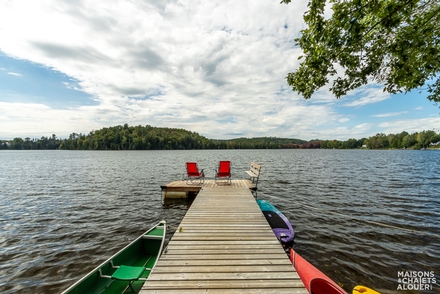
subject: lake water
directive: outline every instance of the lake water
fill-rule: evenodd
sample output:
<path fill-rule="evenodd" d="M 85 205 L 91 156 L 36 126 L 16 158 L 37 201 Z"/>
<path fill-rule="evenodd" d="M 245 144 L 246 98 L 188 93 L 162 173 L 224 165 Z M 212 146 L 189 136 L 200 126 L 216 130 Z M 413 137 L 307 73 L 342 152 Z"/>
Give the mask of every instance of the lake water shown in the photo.
<path fill-rule="evenodd" d="M 270 201 L 289 218 L 296 232 L 295 248 L 300 254 L 350 292 L 354 285 L 363 284 L 385 293 L 440 293 L 440 151 L 299 150 L 193 150 L 182 151 L 0 151 L 0 293 L 58 293 L 159 221 L 165 219 L 171 227 L 168 240 L 188 209 L 188 202 L 177 202 L 163 207 L 160 186 L 180 178 L 185 169 L 185 161 L 197 161 L 208 177 L 212 179 L 219 160 L 232 160 L 233 178 L 245 178 L 250 161 L 262 165 L 259 187 L 258 198 Z M 425 284 L 433 290 L 404 290 L 418 285 L 404 285 L 399 275 L 412 275 L 412 272 L 433 274 L 438 284 Z"/>

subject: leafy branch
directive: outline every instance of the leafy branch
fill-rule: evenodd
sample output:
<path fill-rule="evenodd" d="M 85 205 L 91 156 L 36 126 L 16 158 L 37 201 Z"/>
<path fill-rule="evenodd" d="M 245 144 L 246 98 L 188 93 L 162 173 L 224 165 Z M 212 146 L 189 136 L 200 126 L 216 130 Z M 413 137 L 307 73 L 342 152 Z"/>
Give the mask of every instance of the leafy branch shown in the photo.
<path fill-rule="evenodd" d="M 384 85 L 384 90 L 390 93 L 407 92 L 425 85 L 428 89 L 428 99 L 436 102 L 440 101 L 439 89 L 440 55 L 439 21 L 440 4 L 435 1 L 408 0 L 401 2 L 396 0 L 370 1 L 357 0 L 353 1 L 331 1 L 333 13 L 330 19 L 324 19 L 325 0 L 310 0 L 308 4 L 309 9 L 304 15 L 304 19 L 308 27 L 301 31 L 302 36 L 294 41 L 303 49 L 303 58 L 299 68 L 294 72 L 288 74 L 286 78 L 289 85 L 296 91 L 308 99 L 318 90 L 329 82 L 329 77 L 338 75 L 334 81 L 330 91 L 338 98 L 344 95 L 349 91 L 366 84 L 372 79 Z M 339 64 L 344 70 L 343 76 L 335 70 L 335 64 Z M 290 3 L 290 0 L 285 0 L 280 3 Z"/>

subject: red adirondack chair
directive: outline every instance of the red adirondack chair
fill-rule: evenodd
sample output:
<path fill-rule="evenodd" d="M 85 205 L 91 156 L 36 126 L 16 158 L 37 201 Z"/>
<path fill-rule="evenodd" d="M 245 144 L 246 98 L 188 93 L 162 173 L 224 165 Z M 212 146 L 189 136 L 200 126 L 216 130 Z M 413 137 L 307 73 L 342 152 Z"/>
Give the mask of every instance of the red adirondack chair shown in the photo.
<path fill-rule="evenodd" d="M 231 162 L 229 161 L 220 161 L 219 164 L 218 170 L 216 170 L 215 179 L 216 184 L 217 182 L 217 180 L 220 179 L 226 179 L 229 184 L 231 184 L 231 176 L 232 178 L 231 170 Z"/>
<path fill-rule="evenodd" d="M 186 162 L 187 176 L 187 184 L 196 182 L 197 180 L 200 184 L 204 182 L 204 178 L 205 176 L 203 170 L 199 171 L 198 166 L 196 162 Z"/>

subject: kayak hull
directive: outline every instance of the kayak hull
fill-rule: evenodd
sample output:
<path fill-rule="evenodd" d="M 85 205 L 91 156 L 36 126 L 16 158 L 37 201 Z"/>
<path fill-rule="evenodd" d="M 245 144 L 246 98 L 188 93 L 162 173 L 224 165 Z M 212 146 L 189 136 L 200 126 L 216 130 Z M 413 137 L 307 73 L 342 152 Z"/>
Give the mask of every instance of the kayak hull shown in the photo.
<path fill-rule="evenodd" d="M 294 230 L 289 221 L 282 213 L 269 202 L 261 199 L 256 201 L 277 238 L 283 246 L 287 250 L 293 246 L 294 234 Z"/>
<path fill-rule="evenodd" d="M 367 287 L 360 285 L 358 285 L 353 289 L 352 294 L 380 294 L 380 293 L 374 290 Z"/>
<path fill-rule="evenodd" d="M 290 249 L 290 259 L 293 265 L 299 276 L 306 288 L 309 293 L 320 294 L 348 294 L 344 290 L 327 276 L 303 258 L 292 249 Z"/>

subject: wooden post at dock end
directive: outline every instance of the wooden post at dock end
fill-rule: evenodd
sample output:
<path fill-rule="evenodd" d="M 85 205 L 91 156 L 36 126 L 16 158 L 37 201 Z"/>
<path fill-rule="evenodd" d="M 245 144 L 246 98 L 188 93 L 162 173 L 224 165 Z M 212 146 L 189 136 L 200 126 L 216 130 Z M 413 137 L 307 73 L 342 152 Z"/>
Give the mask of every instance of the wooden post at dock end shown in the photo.
<path fill-rule="evenodd" d="M 176 181 L 178 182 L 173 182 L 166 185 L 160 186 L 161 187 L 162 197 L 162 201 L 164 205 L 167 201 L 179 200 L 184 199 L 190 199 L 195 197 L 199 192 L 202 188 L 201 186 L 192 186 L 188 185 L 183 181 Z"/>
<path fill-rule="evenodd" d="M 235 188 L 247 188 L 251 189 L 252 193 L 256 194 L 257 187 L 253 184 L 251 180 L 247 179 L 240 179 L 236 180 L 232 180 L 231 184 L 217 183 L 213 180 L 205 180 L 204 183 L 189 183 L 183 180 L 171 182 L 165 185 L 160 186 L 163 196 L 163 200 L 170 199 L 181 199 L 194 198 L 202 189 L 207 188 L 222 188 L 226 189 Z"/>

